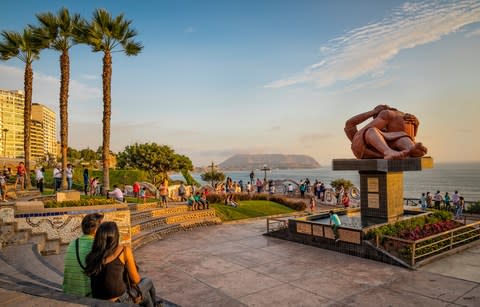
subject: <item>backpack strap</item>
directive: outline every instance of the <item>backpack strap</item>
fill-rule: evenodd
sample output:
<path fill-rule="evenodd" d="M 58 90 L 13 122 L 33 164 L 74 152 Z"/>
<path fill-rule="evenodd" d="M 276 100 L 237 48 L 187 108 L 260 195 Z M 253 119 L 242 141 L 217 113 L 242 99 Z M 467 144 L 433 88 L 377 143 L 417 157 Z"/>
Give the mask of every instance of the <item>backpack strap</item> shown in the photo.
<path fill-rule="evenodd" d="M 82 269 L 82 270 L 86 270 L 86 268 L 81 262 L 79 254 L 79 239 L 78 237 L 75 241 L 75 245 L 76 253 L 77 260 L 79 265 Z"/>

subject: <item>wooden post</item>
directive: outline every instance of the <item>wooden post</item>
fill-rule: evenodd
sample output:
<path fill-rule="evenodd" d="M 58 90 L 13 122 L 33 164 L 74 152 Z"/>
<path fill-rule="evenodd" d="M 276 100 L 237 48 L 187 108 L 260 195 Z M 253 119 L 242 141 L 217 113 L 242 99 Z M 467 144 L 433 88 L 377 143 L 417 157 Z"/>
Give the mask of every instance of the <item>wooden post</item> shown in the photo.
<path fill-rule="evenodd" d="M 270 222 L 269 224 L 269 218 L 267 218 L 267 235 L 269 232 L 269 226 Z"/>

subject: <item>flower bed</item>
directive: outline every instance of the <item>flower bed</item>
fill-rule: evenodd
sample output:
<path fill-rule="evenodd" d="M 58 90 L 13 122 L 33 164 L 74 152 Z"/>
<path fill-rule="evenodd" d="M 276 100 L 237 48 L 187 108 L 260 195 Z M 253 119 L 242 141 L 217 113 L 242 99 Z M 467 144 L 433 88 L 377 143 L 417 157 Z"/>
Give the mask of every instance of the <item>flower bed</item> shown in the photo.
<path fill-rule="evenodd" d="M 89 206 L 108 205 L 116 203 L 115 200 L 111 199 L 104 199 L 106 198 L 98 199 L 94 198 L 90 198 L 88 199 L 81 199 L 77 201 L 65 201 L 61 202 L 53 201 L 49 201 L 45 202 L 44 207 L 45 208 L 57 208 L 70 207 Z"/>

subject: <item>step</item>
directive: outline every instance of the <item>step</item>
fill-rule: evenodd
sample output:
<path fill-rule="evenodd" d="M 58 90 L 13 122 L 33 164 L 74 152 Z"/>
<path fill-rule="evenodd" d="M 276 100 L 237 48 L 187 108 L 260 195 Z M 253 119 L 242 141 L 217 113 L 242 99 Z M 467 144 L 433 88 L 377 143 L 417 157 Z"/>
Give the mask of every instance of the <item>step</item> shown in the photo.
<path fill-rule="evenodd" d="M 218 217 L 207 217 L 197 220 L 193 220 L 187 221 L 180 223 L 181 227 L 184 229 L 189 229 L 197 227 L 215 225 L 223 224 L 220 218 Z"/>
<path fill-rule="evenodd" d="M 149 230 L 147 231 L 143 231 L 132 236 L 132 248 L 136 249 L 155 240 L 159 240 L 165 238 L 169 234 L 180 230 L 183 228 L 179 224 L 167 225 L 165 224 Z"/>
<path fill-rule="evenodd" d="M 150 203 L 141 203 L 135 204 L 137 203 L 132 203 L 128 204 L 129 208 L 131 211 L 135 211 L 147 209 L 155 209 L 162 208 L 160 204 L 160 202 L 154 202 Z M 174 208 L 180 206 L 186 206 L 186 202 L 169 202 L 167 208 L 164 209 Z"/>
<path fill-rule="evenodd" d="M 189 211 L 183 214 L 169 216 L 165 219 L 167 224 L 172 224 L 181 223 L 189 221 L 200 220 L 205 218 L 216 217 L 215 210 L 216 209 L 209 209 L 205 210 L 201 210 Z"/>
<path fill-rule="evenodd" d="M 148 219 L 156 217 L 162 217 L 170 215 L 188 212 L 188 207 L 186 206 L 177 206 L 177 207 L 146 209 L 135 211 L 131 211 L 130 216 L 131 224 L 134 225 Z"/>

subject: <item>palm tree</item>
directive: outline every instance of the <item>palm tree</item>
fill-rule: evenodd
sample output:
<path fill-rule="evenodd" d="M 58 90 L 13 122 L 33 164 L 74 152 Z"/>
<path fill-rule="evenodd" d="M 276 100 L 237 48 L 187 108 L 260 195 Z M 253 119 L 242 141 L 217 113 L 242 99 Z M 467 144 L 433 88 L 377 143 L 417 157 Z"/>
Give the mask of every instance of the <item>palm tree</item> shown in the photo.
<path fill-rule="evenodd" d="M 112 52 L 123 52 L 128 56 L 138 55 L 141 51 L 143 47 L 140 42 L 135 42 L 134 38 L 138 33 L 130 27 L 131 21 L 125 19 L 122 13 L 113 19 L 109 12 L 104 9 L 96 9 L 93 14 L 92 20 L 84 27 L 82 42 L 91 46 L 93 52 L 103 52 L 103 71 L 102 75 L 103 87 L 103 132 L 102 153 L 103 175 L 103 190 L 104 194 L 109 188 L 110 145 L 111 100 Z"/>
<path fill-rule="evenodd" d="M 25 93 L 24 98 L 24 156 L 26 172 L 25 182 L 27 189 L 31 187 L 30 176 L 30 130 L 32 106 L 32 90 L 33 78 L 32 61 L 39 59 L 40 51 L 45 48 L 44 42 L 37 37 L 32 28 L 29 26 L 24 29 L 23 33 L 12 31 L 1 31 L 2 40 L 0 42 L 0 58 L 3 60 L 8 60 L 16 57 L 25 63 L 24 80 L 24 89 Z"/>
<path fill-rule="evenodd" d="M 60 128 L 61 144 L 62 166 L 63 171 L 62 178 L 62 189 L 67 189 L 67 181 L 66 177 L 67 161 L 68 137 L 68 104 L 69 90 L 70 66 L 69 49 L 76 44 L 79 38 L 80 30 L 81 26 L 85 23 L 78 13 L 71 16 L 67 8 L 61 8 L 56 15 L 49 12 L 36 15 L 41 26 L 35 30 L 37 35 L 44 38 L 48 43 L 49 48 L 60 52 L 60 68 L 61 74 L 59 99 L 60 111 Z"/>

